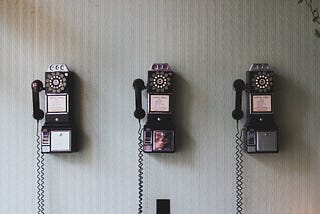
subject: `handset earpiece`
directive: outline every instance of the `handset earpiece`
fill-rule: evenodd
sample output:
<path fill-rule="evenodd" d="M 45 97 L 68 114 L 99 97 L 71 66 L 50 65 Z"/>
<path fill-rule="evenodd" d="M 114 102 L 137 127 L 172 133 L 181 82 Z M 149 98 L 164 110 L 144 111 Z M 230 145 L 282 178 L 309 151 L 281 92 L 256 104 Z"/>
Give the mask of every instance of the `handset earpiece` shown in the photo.
<path fill-rule="evenodd" d="M 44 115 L 44 112 L 40 109 L 39 98 L 39 92 L 44 89 L 43 86 L 42 82 L 40 80 L 36 80 L 32 82 L 31 86 L 32 90 L 33 108 L 33 118 L 37 120 L 39 120 L 43 119 Z"/>
<path fill-rule="evenodd" d="M 235 105 L 235 110 L 233 110 L 232 115 L 232 116 L 235 120 L 239 120 L 242 119 L 244 114 L 242 110 L 242 91 L 245 90 L 245 86 L 246 88 L 244 81 L 240 79 L 238 79 L 233 82 L 233 86 L 236 92 Z"/>
<path fill-rule="evenodd" d="M 139 120 L 145 117 L 145 112 L 142 108 L 142 99 L 141 94 L 142 90 L 146 89 L 145 84 L 144 86 L 144 81 L 141 79 L 135 79 L 133 83 L 133 85 L 135 92 L 135 100 L 136 110 L 134 112 L 134 116 Z"/>

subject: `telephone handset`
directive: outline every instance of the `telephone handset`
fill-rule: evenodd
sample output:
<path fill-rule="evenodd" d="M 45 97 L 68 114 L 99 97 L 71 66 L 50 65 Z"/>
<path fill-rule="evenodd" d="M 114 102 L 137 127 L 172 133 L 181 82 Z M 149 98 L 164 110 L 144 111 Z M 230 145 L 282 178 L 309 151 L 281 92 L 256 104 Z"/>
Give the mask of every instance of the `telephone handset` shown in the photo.
<path fill-rule="evenodd" d="M 35 80 L 34 82 L 33 80 L 31 87 L 32 87 L 32 91 L 33 107 L 33 115 L 34 119 L 39 120 L 43 119 L 44 116 L 44 112 L 40 109 L 39 98 L 39 93 L 42 89 L 43 91 L 43 85 L 41 81 L 39 80 Z"/>
<path fill-rule="evenodd" d="M 242 91 L 246 89 L 247 99 L 247 120 L 244 126 L 245 131 L 244 150 L 248 153 L 259 153 L 278 152 L 278 129 L 274 121 L 274 72 L 271 70 L 269 65 L 264 63 L 265 64 L 252 64 L 246 75 L 246 84 L 240 79 L 235 80 L 233 85 L 236 92 L 236 105 L 235 109 L 232 113 L 233 118 L 238 121 L 244 116 L 241 108 Z"/>
<path fill-rule="evenodd" d="M 133 81 L 133 86 L 135 90 L 135 96 L 136 110 L 134 112 L 134 116 L 139 120 L 144 118 L 145 116 L 145 112 L 142 107 L 142 97 L 141 99 L 142 90 L 146 89 L 145 84 L 144 86 L 144 81 L 141 79 L 137 79 Z"/>
<path fill-rule="evenodd" d="M 143 151 L 150 153 L 170 153 L 175 152 L 175 150 L 173 116 L 173 107 L 172 103 L 173 97 L 173 87 L 172 83 L 173 77 L 173 72 L 168 63 L 154 63 L 148 71 L 148 80 L 146 88 L 143 80 L 137 79 L 132 83 L 135 90 L 136 108 L 134 114 L 137 119 L 141 120 L 145 116 L 145 112 L 142 108 L 142 102 L 141 91 L 147 88 L 148 99 L 147 116 L 147 121 L 143 129 Z"/>
<path fill-rule="evenodd" d="M 73 133 L 73 126 L 71 106 L 72 88 L 72 72 L 68 68 L 66 64 L 53 64 L 48 67 L 48 69 L 45 73 L 45 86 L 39 79 L 32 82 L 33 114 L 34 119 L 38 121 L 45 117 L 45 122 L 41 130 L 41 153 L 73 152 L 75 149 L 72 133 Z M 45 89 L 45 113 L 40 109 L 39 102 L 39 92 Z"/>
<path fill-rule="evenodd" d="M 242 92 L 245 88 L 245 84 L 243 80 L 239 79 L 238 79 L 234 81 L 233 86 L 236 92 L 235 106 L 235 110 L 232 113 L 232 117 L 237 120 L 238 120 L 242 119 L 244 114 L 242 110 Z"/>

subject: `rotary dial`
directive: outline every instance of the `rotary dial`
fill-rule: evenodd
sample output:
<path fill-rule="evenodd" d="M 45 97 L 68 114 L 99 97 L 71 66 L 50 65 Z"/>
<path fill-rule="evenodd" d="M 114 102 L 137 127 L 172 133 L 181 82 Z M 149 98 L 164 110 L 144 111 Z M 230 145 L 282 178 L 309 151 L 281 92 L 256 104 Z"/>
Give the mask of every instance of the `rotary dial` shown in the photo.
<path fill-rule="evenodd" d="M 150 86 L 152 86 L 152 90 L 156 90 L 156 92 L 163 92 L 168 89 L 171 84 L 171 79 L 168 73 L 164 73 L 163 71 L 158 71 L 160 72 L 155 72 L 150 79 Z"/>
<path fill-rule="evenodd" d="M 47 79 L 46 80 L 46 86 L 48 89 L 50 91 L 54 93 L 58 93 L 62 92 L 65 88 L 67 84 L 67 80 L 63 73 L 56 72 L 52 74 L 49 74 Z"/>
<path fill-rule="evenodd" d="M 270 74 L 265 72 L 257 72 L 259 73 L 255 74 L 252 80 L 252 85 L 256 91 L 263 92 L 267 92 L 267 90 L 270 90 L 272 85 L 273 85 L 272 78 Z"/>

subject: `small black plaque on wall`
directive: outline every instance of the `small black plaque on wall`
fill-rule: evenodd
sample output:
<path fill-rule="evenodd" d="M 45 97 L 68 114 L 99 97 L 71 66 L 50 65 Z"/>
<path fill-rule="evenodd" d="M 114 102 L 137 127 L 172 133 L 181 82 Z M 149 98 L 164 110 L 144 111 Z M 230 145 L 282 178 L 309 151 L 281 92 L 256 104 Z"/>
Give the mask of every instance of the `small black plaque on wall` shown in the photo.
<path fill-rule="evenodd" d="M 170 214 L 170 200 L 168 199 L 157 199 L 156 212 L 156 214 Z"/>

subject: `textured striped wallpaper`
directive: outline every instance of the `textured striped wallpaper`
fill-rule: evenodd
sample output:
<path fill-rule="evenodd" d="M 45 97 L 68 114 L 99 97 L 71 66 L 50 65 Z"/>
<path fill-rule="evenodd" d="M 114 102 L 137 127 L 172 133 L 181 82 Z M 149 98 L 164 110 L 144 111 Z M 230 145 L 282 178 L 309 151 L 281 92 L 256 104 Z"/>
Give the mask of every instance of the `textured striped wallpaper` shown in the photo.
<path fill-rule="evenodd" d="M 36 122 L 32 119 L 31 82 L 36 79 L 44 80 L 44 73 L 50 63 L 66 63 L 76 74 L 76 118 L 81 149 L 78 153 L 45 155 L 45 209 L 47 214 L 126 214 L 137 213 L 138 198 L 137 183 L 137 139 L 138 121 L 133 117 L 134 105 L 132 82 L 136 78 L 147 79 L 147 70 L 153 62 L 168 62 L 177 74 L 176 116 L 178 151 L 174 154 L 145 154 L 144 193 L 144 213 L 149 214 L 155 213 L 157 198 L 170 198 L 172 214 L 224 214 L 235 213 L 235 122 L 231 116 L 234 105 L 234 93 L 231 83 L 237 78 L 245 78 L 245 72 L 252 62 L 268 62 L 278 75 L 276 86 L 277 94 L 276 102 L 277 122 L 279 126 L 280 152 L 275 154 L 245 155 L 244 180 L 245 214 L 320 214 L 320 150 L 319 146 L 320 110 L 319 88 L 320 72 L 320 40 L 313 35 L 314 26 L 306 7 L 292 0 L 245 0 L 241 1 L 225 0 L 89 0 L 0 0 L 0 207 L 0 214 L 36 214 Z"/>

